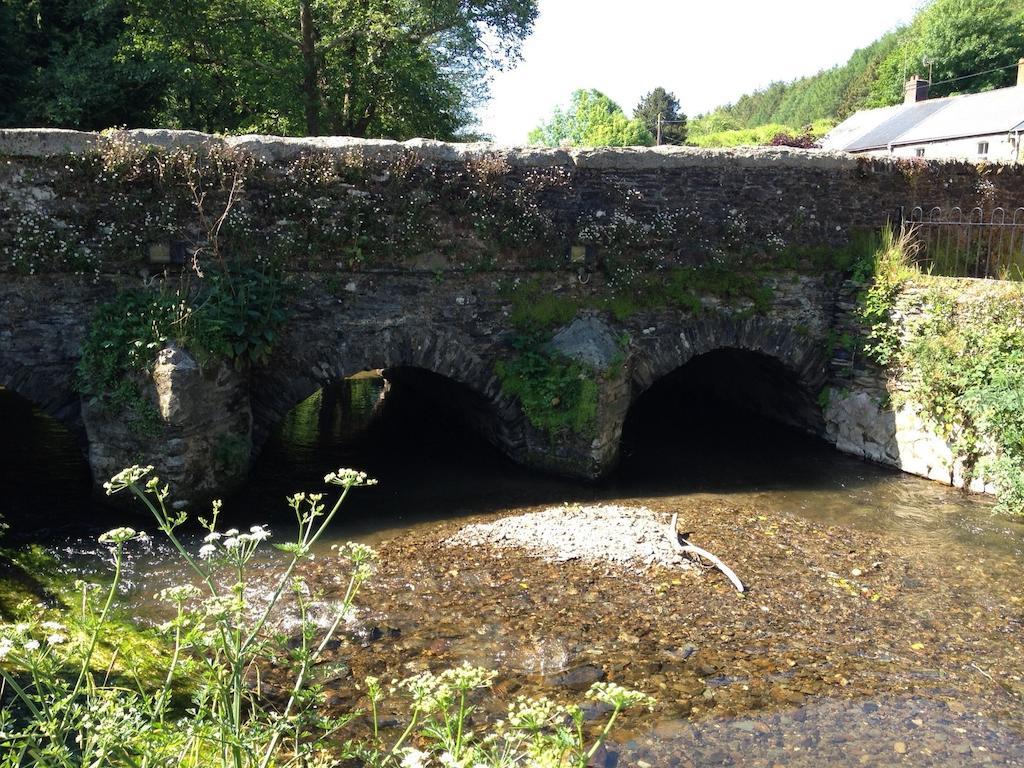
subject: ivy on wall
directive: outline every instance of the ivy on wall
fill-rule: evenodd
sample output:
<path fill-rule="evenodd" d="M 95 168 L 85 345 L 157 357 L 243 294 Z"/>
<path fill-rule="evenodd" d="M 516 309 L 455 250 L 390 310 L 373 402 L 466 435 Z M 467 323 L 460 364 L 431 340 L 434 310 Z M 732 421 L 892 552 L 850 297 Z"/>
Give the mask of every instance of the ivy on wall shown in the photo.
<path fill-rule="evenodd" d="M 525 415 L 531 425 L 555 438 L 567 432 L 583 435 L 592 434 L 596 423 L 598 396 L 597 371 L 550 350 L 547 345 L 548 335 L 541 333 L 519 335 L 513 341 L 514 356 L 497 362 L 496 369 L 504 392 L 519 399 Z"/>
<path fill-rule="evenodd" d="M 909 240 L 905 232 L 901 237 L 887 232 L 873 258 L 859 266 L 859 277 L 871 279 L 861 298 L 860 315 L 867 331 L 865 352 L 896 379 L 893 404 L 912 406 L 938 435 L 948 442 L 969 478 L 978 477 L 994 483 L 998 492 L 998 511 L 1024 516 L 1024 285 L 994 281 L 970 281 L 922 276 L 910 264 Z"/>
<path fill-rule="evenodd" d="M 941 281 L 930 289 L 924 299 L 921 314 L 907 325 L 906 337 L 896 356 L 906 390 L 897 401 L 918 404 L 927 421 L 946 439 L 972 475 L 993 481 L 998 490 L 999 511 L 1024 515 L 1024 290 L 1011 288 L 1006 294 L 984 293 L 980 296 L 962 295 L 962 286 Z"/>

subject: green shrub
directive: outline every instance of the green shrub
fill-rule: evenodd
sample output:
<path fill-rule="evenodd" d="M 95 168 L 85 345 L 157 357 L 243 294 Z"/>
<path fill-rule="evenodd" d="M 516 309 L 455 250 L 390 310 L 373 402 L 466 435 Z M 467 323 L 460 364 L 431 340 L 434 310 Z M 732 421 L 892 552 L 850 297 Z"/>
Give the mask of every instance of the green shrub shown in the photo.
<path fill-rule="evenodd" d="M 533 426 L 555 437 L 568 431 L 578 434 L 589 434 L 594 428 L 597 410 L 598 388 L 595 378 L 597 373 L 586 366 L 548 349 L 544 335 L 533 334 L 521 336 L 514 340 L 515 357 L 497 362 L 496 369 L 504 392 L 519 399 L 526 417 Z"/>
<path fill-rule="evenodd" d="M 925 297 L 922 318 L 907 328 L 907 339 L 895 359 L 903 371 L 901 378 L 909 388 L 903 399 L 918 405 L 927 422 L 951 444 L 969 472 L 993 480 L 999 491 L 999 511 L 1024 515 L 1024 363 L 1024 297 L 1014 291 L 1006 295 L 963 298 L 941 283 Z M 979 464 L 979 457 L 993 453 L 995 457 Z"/>
<path fill-rule="evenodd" d="M 994 282 L 986 289 L 961 282 L 921 277 L 911 264 L 914 253 L 908 231 L 896 235 L 886 229 L 874 258 L 860 265 L 854 279 L 871 280 L 861 297 L 860 316 L 867 328 L 866 351 L 872 359 L 898 377 L 901 387 L 893 396 L 897 404 L 911 404 L 933 430 L 950 444 L 957 459 L 963 463 L 967 477 L 982 477 L 995 483 L 998 491 L 998 511 L 1024 515 L 1024 297 L 1019 290 L 1004 290 Z M 905 297 L 905 286 L 929 279 L 932 288 L 922 298 L 912 299 Z M 896 316 L 910 311 L 912 302 L 920 303 L 912 320 L 904 321 Z"/>
<path fill-rule="evenodd" d="M 92 317 L 76 373 L 76 387 L 80 393 L 111 412 L 128 414 L 129 422 L 142 434 L 153 434 L 159 427 L 160 421 L 155 406 L 143 393 L 142 380 L 154 363 L 156 352 L 172 340 L 188 350 L 203 363 L 228 363 L 238 368 L 266 362 L 285 318 L 282 297 L 283 290 L 280 278 L 251 269 L 240 269 L 221 274 L 214 274 L 198 282 L 195 291 L 184 285 L 176 290 L 124 290 L 112 300 L 99 306 Z"/>
<path fill-rule="evenodd" d="M 911 264 L 915 248 L 912 233 L 906 228 L 897 233 L 887 226 L 882 232 L 877 249 L 855 266 L 853 280 L 868 284 L 860 297 L 858 313 L 861 321 L 867 328 L 865 350 L 871 359 L 884 366 L 892 362 L 899 348 L 899 330 L 892 321 L 892 314 L 897 298 L 901 293 L 907 281 L 919 273 Z"/>

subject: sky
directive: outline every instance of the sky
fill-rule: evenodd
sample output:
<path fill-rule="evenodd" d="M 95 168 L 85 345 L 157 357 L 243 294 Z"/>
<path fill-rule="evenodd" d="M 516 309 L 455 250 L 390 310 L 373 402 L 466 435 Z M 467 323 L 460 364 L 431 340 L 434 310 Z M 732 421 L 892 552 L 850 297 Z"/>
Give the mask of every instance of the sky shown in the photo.
<path fill-rule="evenodd" d="M 495 74 L 489 102 L 480 111 L 480 130 L 502 143 L 524 144 L 529 131 L 551 115 L 555 105 L 566 104 L 576 88 L 595 88 L 607 94 L 629 114 L 642 95 L 660 85 L 675 93 L 684 114 L 695 116 L 776 81 L 795 79 L 846 61 L 855 48 L 864 47 L 886 31 L 910 20 L 923 0 L 859 0 L 856 4 L 827 0 L 583 0 L 541 0 L 534 32 L 523 44 L 523 59 L 514 69 Z"/>

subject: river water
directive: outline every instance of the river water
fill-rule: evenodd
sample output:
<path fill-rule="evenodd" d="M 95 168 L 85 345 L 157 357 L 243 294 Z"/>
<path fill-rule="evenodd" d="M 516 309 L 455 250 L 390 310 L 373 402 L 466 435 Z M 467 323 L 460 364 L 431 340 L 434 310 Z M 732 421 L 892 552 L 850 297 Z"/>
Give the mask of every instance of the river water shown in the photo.
<path fill-rule="evenodd" d="M 496 666 L 503 675 L 496 699 L 515 691 L 574 695 L 574 681 L 589 670 L 648 691 L 662 702 L 652 719 L 626 721 L 609 761 L 622 765 L 1018 765 L 1024 763 L 1022 611 L 1019 583 L 1024 550 L 1024 525 L 994 516 L 989 501 L 847 457 L 817 440 L 711 402 L 696 408 L 671 395 L 639 406 L 626 428 L 622 469 L 601 484 L 585 484 L 533 472 L 506 461 L 435 401 L 396 387 L 381 406 L 381 380 L 369 378 L 328 387 L 292 412 L 263 451 L 247 487 L 225 503 L 230 522 L 288 526 L 287 493 L 322 490 L 324 472 L 340 466 L 358 466 L 380 481 L 377 487 L 354 491 L 324 545 L 354 539 L 381 546 L 386 560 L 373 590 L 372 623 L 393 630 L 351 662 L 351 679 L 338 681 L 333 701 L 346 707 L 358 698 L 355 680 L 368 672 L 392 677 L 437 663 L 468 661 Z M 612 573 L 591 574 L 577 564 L 554 567 L 511 555 L 498 566 L 466 555 L 458 569 L 437 562 L 437 539 L 461 524 L 565 503 L 607 502 L 679 513 L 700 544 L 708 543 L 753 583 L 750 598 L 738 603 L 708 573 L 693 587 L 657 574 L 631 586 Z M 0 415 L 6 427 L 0 457 L 3 512 L 24 539 L 40 541 L 70 569 L 90 576 L 103 572 L 93 536 L 125 518 L 91 496 L 79 448 L 55 424 L 10 393 L 0 390 Z M 153 592 L 179 576 L 165 549 L 157 545 L 134 556 L 123 605 L 144 620 L 151 616 Z"/>

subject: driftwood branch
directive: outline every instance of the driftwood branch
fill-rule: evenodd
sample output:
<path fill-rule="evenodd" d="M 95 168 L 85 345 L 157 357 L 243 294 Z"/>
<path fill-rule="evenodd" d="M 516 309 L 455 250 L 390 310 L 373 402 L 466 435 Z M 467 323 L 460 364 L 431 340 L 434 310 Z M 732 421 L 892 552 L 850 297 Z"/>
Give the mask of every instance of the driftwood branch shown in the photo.
<path fill-rule="evenodd" d="M 707 561 L 723 573 L 740 593 L 745 592 L 745 587 L 734 571 L 730 568 L 718 557 L 704 549 L 694 545 L 678 534 L 678 514 L 673 514 L 668 532 L 670 542 L 680 553 L 692 555 Z"/>

